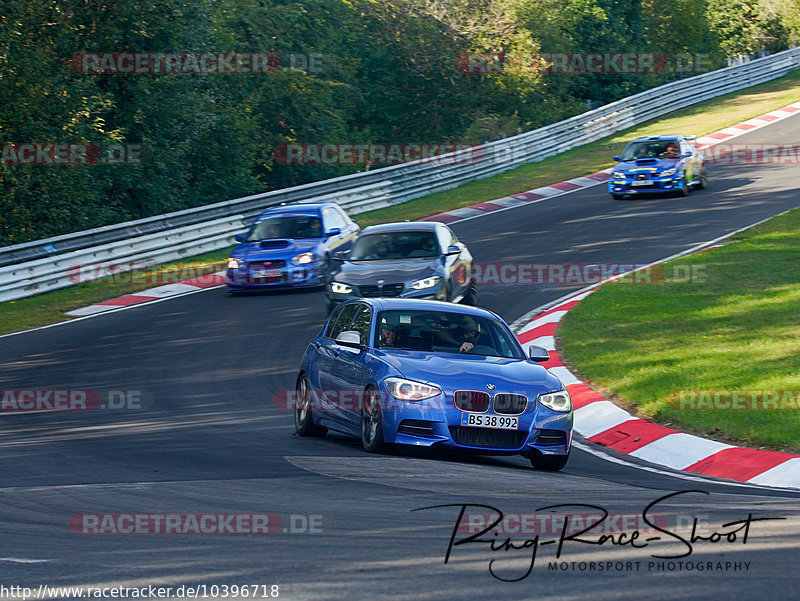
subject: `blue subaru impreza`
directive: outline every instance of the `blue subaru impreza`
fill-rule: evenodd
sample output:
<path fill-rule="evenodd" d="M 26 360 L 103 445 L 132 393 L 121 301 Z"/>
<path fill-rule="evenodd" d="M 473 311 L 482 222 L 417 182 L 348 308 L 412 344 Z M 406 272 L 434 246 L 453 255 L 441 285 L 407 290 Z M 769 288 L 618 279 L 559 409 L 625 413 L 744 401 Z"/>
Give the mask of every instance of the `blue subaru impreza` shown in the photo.
<path fill-rule="evenodd" d="M 616 201 L 628 195 L 636 196 L 657 193 L 670 193 L 687 196 L 691 188 L 702 189 L 707 186 L 707 176 L 702 154 L 696 144 L 696 136 L 669 135 L 665 136 L 644 137 L 631 141 L 626 147 L 622 155 L 613 157 L 618 163 L 613 169 L 611 178 L 608 183 L 608 191 Z"/>
<path fill-rule="evenodd" d="M 445 447 L 483 454 L 522 454 L 538 469 L 561 470 L 567 463 L 572 439 L 573 411 L 570 396 L 558 378 L 537 363 L 549 359 L 546 349 L 531 347 L 528 357 L 504 320 L 488 310 L 432 300 L 371 298 L 347 301 L 336 308 L 317 337 L 307 347 L 297 377 L 293 404 L 296 432 L 302 436 L 324 435 L 329 429 L 360 437 L 365 450 L 377 453 L 390 444 Z"/>
<path fill-rule="evenodd" d="M 226 284 L 231 293 L 270 288 L 296 286 L 317 286 L 327 283 L 331 268 L 331 255 L 349 249 L 359 233 L 360 229 L 335 202 L 323 203 L 310 203 L 277 206 L 263 211 L 254 221 L 246 234 L 235 236 L 240 243 L 233 251 L 227 263 Z"/>

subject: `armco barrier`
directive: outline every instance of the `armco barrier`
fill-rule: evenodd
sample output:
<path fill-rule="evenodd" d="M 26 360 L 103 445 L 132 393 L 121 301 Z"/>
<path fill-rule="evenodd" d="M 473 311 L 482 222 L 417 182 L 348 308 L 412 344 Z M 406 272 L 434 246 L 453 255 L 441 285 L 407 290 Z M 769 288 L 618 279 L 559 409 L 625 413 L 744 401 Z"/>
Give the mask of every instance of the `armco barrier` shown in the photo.
<path fill-rule="evenodd" d="M 352 214 L 389 206 L 497 174 L 524 164 L 541 160 L 690 105 L 777 78 L 800 66 L 800 51 L 798 47 L 745 63 L 669 83 L 634 95 L 551 125 L 483 145 L 479 149 L 479 160 L 464 162 L 455 159 L 455 153 L 401 164 L 148 218 L 66 235 L 0 248 L 0 301 L 32 295 L 47 290 L 70 285 L 68 280 L 57 283 L 51 278 L 58 268 L 48 269 L 45 265 L 63 265 L 64 256 L 82 249 L 104 261 L 131 260 L 131 251 L 146 239 L 153 240 L 160 236 L 164 242 L 158 257 L 166 261 L 193 254 L 201 247 L 211 251 L 210 243 L 200 244 L 201 232 L 212 223 L 228 223 L 229 229 L 214 236 L 214 249 L 230 245 L 234 234 L 242 229 L 241 220 L 251 218 L 264 208 L 287 202 L 334 200 Z M 238 224 L 230 220 L 231 216 L 238 216 Z M 180 240 L 175 238 L 175 232 L 181 232 Z M 192 229 L 199 235 L 192 239 Z"/>

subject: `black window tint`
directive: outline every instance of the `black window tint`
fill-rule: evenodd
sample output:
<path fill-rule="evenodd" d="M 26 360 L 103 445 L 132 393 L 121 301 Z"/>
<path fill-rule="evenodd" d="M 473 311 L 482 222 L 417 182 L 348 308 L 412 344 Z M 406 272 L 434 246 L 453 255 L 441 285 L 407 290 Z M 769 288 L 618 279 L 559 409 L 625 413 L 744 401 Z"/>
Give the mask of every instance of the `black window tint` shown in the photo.
<path fill-rule="evenodd" d="M 350 329 L 356 331 L 360 334 L 362 344 L 367 344 L 369 336 L 369 329 L 371 318 L 371 308 L 367 305 L 360 305 L 356 313 L 351 326 Z"/>
<path fill-rule="evenodd" d="M 355 314 L 360 305 L 356 303 L 352 303 L 344 306 L 339 314 L 338 318 L 329 332 L 328 337 L 334 339 L 342 332 L 351 329 L 350 325 Z"/>
<path fill-rule="evenodd" d="M 328 338 L 332 338 L 331 333 L 336 324 L 337 321 L 344 307 L 340 306 L 332 313 L 328 322 L 327 327 L 325 331 L 324 336 Z"/>

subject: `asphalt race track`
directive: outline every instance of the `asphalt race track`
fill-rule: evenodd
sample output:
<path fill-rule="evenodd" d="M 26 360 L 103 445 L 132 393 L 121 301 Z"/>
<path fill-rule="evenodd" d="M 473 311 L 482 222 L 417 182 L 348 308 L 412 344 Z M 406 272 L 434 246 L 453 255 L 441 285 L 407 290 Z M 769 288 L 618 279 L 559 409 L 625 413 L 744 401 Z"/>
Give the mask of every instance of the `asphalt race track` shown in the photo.
<path fill-rule="evenodd" d="M 568 468 L 557 474 L 535 472 L 523 458 L 458 458 L 418 452 L 381 456 L 364 454 L 358 441 L 334 435 L 321 439 L 296 438 L 291 414 L 272 405 L 273 392 L 294 387 L 295 370 L 306 344 L 324 320 L 324 296 L 319 290 L 230 298 L 224 289 L 212 290 L 0 339 L 0 378 L 4 390 L 41 388 L 136 391 L 141 407 L 27 414 L 3 413 L 0 429 L 0 567 L 5 585 L 165 586 L 196 585 L 279 585 L 280 599 L 346 600 L 613 599 L 687 600 L 792 599 L 800 553 L 800 494 L 677 476 L 610 461 L 575 447 Z M 453 228 L 480 262 L 641 264 L 666 257 L 800 204 L 800 167 L 794 165 L 712 166 L 709 188 L 686 197 L 613 202 L 602 185 L 560 197 L 454 224 Z M 411 511 L 439 504 L 484 504 L 511 513 L 530 513 L 553 504 L 591 504 L 616 515 L 639 516 L 648 505 L 671 492 L 701 490 L 669 499 L 651 509 L 674 530 L 697 517 L 702 536 L 736 530 L 722 525 L 753 517 L 785 519 L 751 523 L 745 545 L 740 530 L 734 542 L 697 540 L 686 558 L 690 546 L 663 532 L 661 540 L 620 545 L 564 542 L 557 572 L 547 566 L 555 561 L 558 533 L 543 534 L 532 573 L 517 582 L 504 582 L 489 573 L 509 580 L 522 578 L 531 564 L 532 548 L 493 551 L 487 543 L 455 545 L 448 564 L 443 563 L 459 507 Z M 268 535 L 90 535 L 71 531 L 70 516 L 88 513 L 267 513 L 280 515 L 281 531 Z M 480 288 L 479 301 L 511 322 L 536 307 L 581 287 L 492 285 Z M 736 139 L 732 142 L 794 144 L 800 137 L 800 114 Z M 565 508 L 560 513 L 597 513 L 598 509 Z M 534 535 L 512 534 L 519 546 Z"/>

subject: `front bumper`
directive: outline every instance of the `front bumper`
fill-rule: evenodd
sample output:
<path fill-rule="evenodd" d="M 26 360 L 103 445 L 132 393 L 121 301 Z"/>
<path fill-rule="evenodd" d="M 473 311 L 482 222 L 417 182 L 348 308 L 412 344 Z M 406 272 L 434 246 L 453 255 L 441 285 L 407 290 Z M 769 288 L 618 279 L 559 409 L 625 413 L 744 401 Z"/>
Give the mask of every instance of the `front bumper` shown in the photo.
<path fill-rule="evenodd" d="M 318 286 L 325 283 L 324 272 L 324 262 L 316 262 L 297 266 L 286 263 L 286 266 L 273 270 L 280 272 L 279 276 L 266 278 L 254 276 L 248 267 L 236 269 L 226 269 L 226 284 L 230 290 L 252 290 L 278 288 L 312 286 Z"/>
<path fill-rule="evenodd" d="M 371 297 L 411 298 L 429 300 L 447 300 L 447 291 L 443 281 L 433 287 L 419 290 L 408 289 L 407 285 L 399 295 L 394 289 L 389 293 L 383 289 L 376 292 L 372 290 L 366 295 L 361 293 L 358 286 L 351 285 L 353 292 L 349 293 L 334 293 L 329 285 L 325 293 L 329 305 L 335 305 L 350 299 L 358 298 Z"/>
<path fill-rule="evenodd" d="M 656 177 L 645 180 L 635 180 L 631 178 L 612 180 L 608 182 L 608 193 L 613 194 L 637 194 L 660 193 L 683 190 L 683 182 L 682 173 L 675 176 L 665 177 Z M 634 181 L 646 181 L 646 185 L 634 185 Z"/>
<path fill-rule="evenodd" d="M 384 407 L 384 438 L 388 443 L 456 449 L 465 452 L 492 455 L 512 455 L 519 454 L 529 457 L 539 454 L 546 455 L 566 455 L 569 451 L 572 439 L 573 413 L 557 413 L 535 401 L 529 401 L 527 409 L 519 416 L 519 426 L 517 430 L 502 430 L 461 425 L 462 411 L 456 408 L 452 401 L 452 396 L 440 395 L 421 402 L 408 402 L 398 401 L 389 396 L 387 391 L 383 391 Z M 484 414 L 507 417 L 490 409 Z"/>

